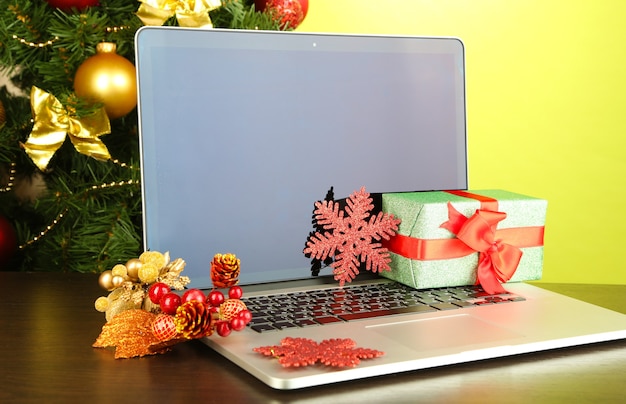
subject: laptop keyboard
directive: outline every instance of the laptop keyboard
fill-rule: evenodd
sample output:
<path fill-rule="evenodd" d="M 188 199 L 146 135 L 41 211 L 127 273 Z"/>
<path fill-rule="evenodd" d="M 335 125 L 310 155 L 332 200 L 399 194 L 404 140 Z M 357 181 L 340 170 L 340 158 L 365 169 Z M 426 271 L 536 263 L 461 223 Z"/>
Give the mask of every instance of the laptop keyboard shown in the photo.
<path fill-rule="evenodd" d="M 478 286 L 465 286 L 416 290 L 400 283 L 386 283 L 348 286 L 304 292 L 295 292 L 243 298 L 247 308 L 254 314 L 249 326 L 252 330 L 259 332 L 273 331 L 282 329 L 315 326 L 332 323 L 365 319 L 383 316 L 414 313 L 423 313 L 452 310 L 489 304 L 499 304 L 525 300 L 523 297 L 511 294 L 489 295 Z"/>

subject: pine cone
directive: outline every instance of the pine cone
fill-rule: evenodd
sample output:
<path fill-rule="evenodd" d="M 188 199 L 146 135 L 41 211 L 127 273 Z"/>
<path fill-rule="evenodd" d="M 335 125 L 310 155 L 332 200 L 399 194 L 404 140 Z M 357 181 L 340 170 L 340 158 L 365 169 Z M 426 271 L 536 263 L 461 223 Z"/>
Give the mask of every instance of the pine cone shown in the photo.
<path fill-rule="evenodd" d="M 233 254 L 227 253 L 229 254 L 216 254 L 211 263 L 211 278 L 215 287 L 222 288 L 230 287 L 237 284 L 240 270 L 240 260 Z"/>
<path fill-rule="evenodd" d="M 192 300 L 184 303 L 178 308 L 174 318 L 177 333 L 188 339 L 192 339 L 204 337 L 212 334 L 214 319 L 208 306 L 204 303 L 196 300 Z"/>

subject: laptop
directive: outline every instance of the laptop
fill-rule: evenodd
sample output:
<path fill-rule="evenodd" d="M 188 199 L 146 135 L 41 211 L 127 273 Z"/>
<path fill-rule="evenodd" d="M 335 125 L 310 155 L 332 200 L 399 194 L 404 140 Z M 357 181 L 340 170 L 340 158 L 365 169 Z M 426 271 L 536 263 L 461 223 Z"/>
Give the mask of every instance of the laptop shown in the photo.
<path fill-rule="evenodd" d="M 341 295 L 345 301 L 366 289 L 379 296 L 392 293 L 404 299 L 425 300 L 424 293 L 441 296 L 445 291 L 415 291 L 364 271 L 352 282 L 339 289 L 328 267 L 313 276 L 310 261 L 302 252 L 312 229 L 312 207 L 332 189 L 335 199 L 342 199 L 363 187 L 374 197 L 389 192 L 468 189 L 464 44 L 456 38 L 192 29 L 172 27 L 144 27 L 136 33 L 136 62 L 139 92 L 139 121 L 145 250 L 167 251 L 187 262 L 184 274 L 192 278 L 189 287 L 211 289 L 210 262 L 216 253 L 234 253 L 241 261 L 240 285 L 257 321 L 273 315 L 275 323 L 252 322 L 250 326 L 225 338 L 213 335 L 202 341 L 267 385 L 277 389 L 293 389 L 568 346 L 626 338 L 626 316 L 523 283 L 508 283 L 506 304 L 476 301 L 485 297 L 472 287 L 464 290 L 472 304 L 457 310 L 438 309 L 416 311 L 388 308 L 388 315 L 329 322 L 297 321 L 293 310 L 274 298 L 303 301 L 322 294 Z M 358 366 L 338 369 L 319 364 L 291 369 L 253 351 L 255 347 L 278 345 L 284 337 L 304 337 L 320 342 L 332 338 L 350 338 L 360 347 L 384 351 L 383 357 L 362 360 Z"/>

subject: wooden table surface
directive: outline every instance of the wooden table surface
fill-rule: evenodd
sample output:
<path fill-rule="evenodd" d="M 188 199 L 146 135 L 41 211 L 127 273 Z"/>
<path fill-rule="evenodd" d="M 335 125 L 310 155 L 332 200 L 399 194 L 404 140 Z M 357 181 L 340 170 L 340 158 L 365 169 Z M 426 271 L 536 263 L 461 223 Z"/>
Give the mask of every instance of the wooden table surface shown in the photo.
<path fill-rule="evenodd" d="M 96 275 L 71 273 L 24 273 L 0 272 L 0 403 L 24 402 L 69 403 L 77 402 L 100 403 L 205 403 L 220 402 L 228 404 L 262 402 L 338 403 L 369 402 L 399 403 L 410 402 L 522 402 L 526 403 L 583 402 L 617 402 L 626 400 L 626 340 L 450 366 L 293 391 L 278 391 L 267 387 L 198 341 L 192 341 L 180 344 L 167 354 L 137 359 L 115 360 L 111 351 L 91 347 L 105 321 L 103 314 L 95 311 L 93 304 L 96 298 L 104 294 L 99 288 Z M 622 312 L 626 314 L 626 286 L 554 284 L 538 284 L 543 287 Z"/>

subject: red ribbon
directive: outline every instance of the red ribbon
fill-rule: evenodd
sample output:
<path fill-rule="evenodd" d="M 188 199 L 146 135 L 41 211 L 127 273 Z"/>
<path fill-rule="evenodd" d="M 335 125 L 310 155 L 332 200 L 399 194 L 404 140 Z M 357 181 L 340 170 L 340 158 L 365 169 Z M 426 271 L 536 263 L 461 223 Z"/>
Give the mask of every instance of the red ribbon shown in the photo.
<path fill-rule="evenodd" d="M 479 252 L 477 279 L 485 291 L 491 294 L 506 293 L 500 283 L 508 281 L 516 270 L 523 252 L 518 248 L 501 240 L 496 238 L 496 228 L 498 223 L 506 218 L 506 213 L 479 209 L 469 219 L 459 212 L 448 201 L 448 213 L 449 219 L 440 226 L 455 234 L 457 238 L 474 251 Z"/>
<path fill-rule="evenodd" d="M 518 228 L 497 229 L 498 223 L 506 218 L 506 213 L 498 212 L 497 200 L 492 198 L 463 191 L 447 191 L 456 195 L 479 200 L 482 206 L 469 219 L 460 213 L 448 202 L 448 220 L 440 226 L 458 236 L 453 239 L 420 239 L 397 234 L 383 245 L 390 251 L 410 259 L 419 260 L 433 260 L 458 258 L 479 252 L 477 274 L 477 280 L 486 292 L 491 294 L 506 293 L 500 282 L 505 282 L 510 279 L 516 270 L 522 255 L 520 248 L 539 246 L 543 245 L 544 226 L 538 226 Z"/>

